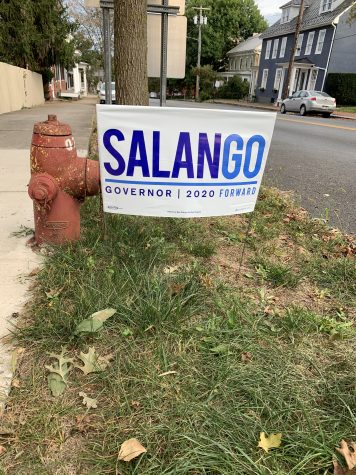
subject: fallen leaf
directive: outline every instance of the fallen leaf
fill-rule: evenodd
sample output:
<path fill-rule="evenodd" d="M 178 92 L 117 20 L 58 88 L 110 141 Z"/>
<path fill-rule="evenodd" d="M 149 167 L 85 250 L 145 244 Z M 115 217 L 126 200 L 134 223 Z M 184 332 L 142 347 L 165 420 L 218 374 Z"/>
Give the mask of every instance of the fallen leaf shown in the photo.
<path fill-rule="evenodd" d="M 179 266 L 168 266 L 163 269 L 164 274 L 173 274 L 177 272 L 179 268 Z"/>
<path fill-rule="evenodd" d="M 0 456 L 6 452 L 6 448 L 4 446 L 0 445 Z"/>
<path fill-rule="evenodd" d="M 341 448 L 336 448 L 337 451 L 342 454 L 345 459 L 347 465 L 349 470 L 355 469 L 356 465 L 356 443 L 354 442 L 347 443 L 345 440 L 342 440 L 340 444 Z"/>
<path fill-rule="evenodd" d="M 142 454 L 147 452 L 147 451 L 136 438 L 132 438 L 127 440 L 121 445 L 118 457 L 118 459 L 123 461 L 128 462 Z"/>
<path fill-rule="evenodd" d="M 355 468 L 351 470 L 346 469 L 340 466 L 337 461 L 334 460 L 333 462 L 334 466 L 334 475 L 356 475 L 356 468 Z"/>
<path fill-rule="evenodd" d="M 11 386 L 15 388 L 19 388 L 21 387 L 21 383 L 19 379 L 13 379 L 11 385 Z"/>
<path fill-rule="evenodd" d="M 79 392 L 79 397 L 80 395 L 83 399 L 82 403 L 89 409 L 93 408 L 97 408 L 97 400 L 89 397 L 87 395 L 85 392 Z"/>
<path fill-rule="evenodd" d="M 140 403 L 139 401 L 131 401 L 131 406 L 135 408 L 139 408 L 141 404 Z"/>
<path fill-rule="evenodd" d="M 245 273 L 244 276 L 249 279 L 253 279 L 253 275 L 249 273 Z"/>
<path fill-rule="evenodd" d="M 90 347 L 87 353 L 80 352 L 79 358 L 85 365 L 73 365 L 82 371 L 86 375 L 91 373 L 103 371 L 107 367 L 109 363 L 110 359 L 112 359 L 112 355 L 108 355 L 105 357 L 101 357 L 96 353 L 96 349 L 94 347 Z"/>
<path fill-rule="evenodd" d="M 50 353 L 50 357 L 59 360 L 52 365 L 47 365 L 44 367 L 50 371 L 48 378 L 48 384 L 53 396 L 56 397 L 62 394 L 66 388 L 68 376 L 74 364 L 74 360 L 65 356 L 65 348 L 63 348 L 61 354 L 57 355 L 57 354 Z"/>
<path fill-rule="evenodd" d="M 121 334 L 125 337 L 128 337 L 133 335 L 133 333 L 131 329 L 127 328 L 123 329 L 125 330 L 122 330 Z"/>
<path fill-rule="evenodd" d="M 267 452 L 272 448 L 276 448 L 280 447 L 281 443 L 282 434 L 281 433 L 273 434 L 267 437 L 265 433 L 266 432 L 261 432 L 260 435 L 260 440 L 258 444 L 258 447 L 262 448 L 265 452 Z"/>
<path fill-rule="evenodd" d="M 63 291 L 64 287 L 62 287 L 58 289 L 51 289 L 50 291 L 46 292 L 45 292 L 47 299 L 51 300 L 58 297 L 62 291 Z"/>
<path fill-rule="evenodd" d="M 251 362 L 252 358 L 253 357 L 251 352 L 243 352 L 241 355 L 241 360 L 243 363 L 247 363 Z"/>
<path fill-rule="evenodd" d="M 177 371 L 169 371 L 162 373 L 157 376 L 161 377 L 169 375 L 177 374 Z"/>
<path fill-rule="evenodd" d="M 84 333 L 95 333 L 103 327 L 104 322 L 110 318 L 116 313 L 116 309 L 109 308 L 94 313 L 84 320 L 77 325 L 75 332 L 75 334 Z"/>

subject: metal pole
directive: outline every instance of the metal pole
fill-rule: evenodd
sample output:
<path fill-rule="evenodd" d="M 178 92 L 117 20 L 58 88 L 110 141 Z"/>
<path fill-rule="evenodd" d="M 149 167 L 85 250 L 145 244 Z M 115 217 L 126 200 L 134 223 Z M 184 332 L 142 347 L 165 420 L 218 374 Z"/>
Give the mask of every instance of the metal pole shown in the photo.
<path fill-rule="evenodd" d="M 160 107 L 166 106 L 167 84 L 167 60 L 168 38 L 168 13 L 161 13 L 161 54 L 160 77 Z M 168 7 L 168 0 L 162 0 L 162 4 L 164 7 Z"/>
<path fill-rule="evenodd" d="M 200 8 L 198 19 L 198 26 L 199 24 L 198 31 L 198 51 L 197 68 L 196 85 L 196 89 L 195 100 L 199 102 L 200 92 L 200 74 L 199 70 L 201 65 L 201 40 L 202 40 L 201 36 L 201 32 L 202 24 L 201 26 L 202 12 L 202 8 Z"/>
<path fill-rule="evenodd" d="M 112 104 L 111 78 L 111 43 L 110 20 L 110 9 L 105 7 L 106 8 L 102 8 L 103 14 L 103 20 L 104 42 L 104 65 L 105 75 L 104 73 L 105 79 L 105 92 L 106 104 Z"/>

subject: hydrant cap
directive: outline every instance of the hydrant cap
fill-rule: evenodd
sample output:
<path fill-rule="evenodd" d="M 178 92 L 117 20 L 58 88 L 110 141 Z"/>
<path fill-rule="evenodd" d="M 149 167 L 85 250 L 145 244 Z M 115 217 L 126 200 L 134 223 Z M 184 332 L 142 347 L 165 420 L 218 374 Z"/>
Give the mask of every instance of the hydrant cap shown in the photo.
<path fill-rule="evenodd" d="M 71 127 L 67 124 L 59 122 L 56 115 L 50 114 L 48 116 L 48 120 L 43 122 L 39 122 L 34 125 L 34 133 L 43 135 L 52 136 L 67 136 L 72 134 Z"/>

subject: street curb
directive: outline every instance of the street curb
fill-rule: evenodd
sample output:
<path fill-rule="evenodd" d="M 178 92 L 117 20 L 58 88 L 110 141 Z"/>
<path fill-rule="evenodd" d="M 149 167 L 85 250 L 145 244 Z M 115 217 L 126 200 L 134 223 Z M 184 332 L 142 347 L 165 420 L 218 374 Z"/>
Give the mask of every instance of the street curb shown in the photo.
<path fill-rule="evenodd" d="M 206 101 L 214 104 L 218 104 L 234 106 L 239 107 L 248 107 L 260 110 L 266 111 L 279 112 L 279 108 L 277 107 L 265 106 L 260 105 L 256 105 L 256 103 L 244 103 L 246 102 L 238 103 L 226 102 L 222 100 L 214 100 L 212 101 Z M 332 113 L 331 118 L 335 119 L 350 120 L 355 121 L 356 119 L 356 115 L 355 113 L 355 117 L 346 116 Z"/>

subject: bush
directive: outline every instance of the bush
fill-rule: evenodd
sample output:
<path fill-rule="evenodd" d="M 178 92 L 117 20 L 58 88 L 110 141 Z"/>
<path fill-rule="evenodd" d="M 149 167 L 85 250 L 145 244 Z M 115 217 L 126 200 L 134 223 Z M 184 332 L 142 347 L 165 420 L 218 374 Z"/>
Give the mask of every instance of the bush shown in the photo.
<path fill-rule="evenodd" d="M 239 76 L 235 76 L 217 90 L 217 97 L 228 99 L 243 99 L 248 96 L 249 90 L 250 85 L 248 81 L 243 81 Z"/>
<path fill-rule="evenodd" d="M 356 105 L 356 74 L 350 73 L 329 73 L 326 82 L 325 91 L 332 96 L 336 98 L 337 104 L 342 105 Z"/>

